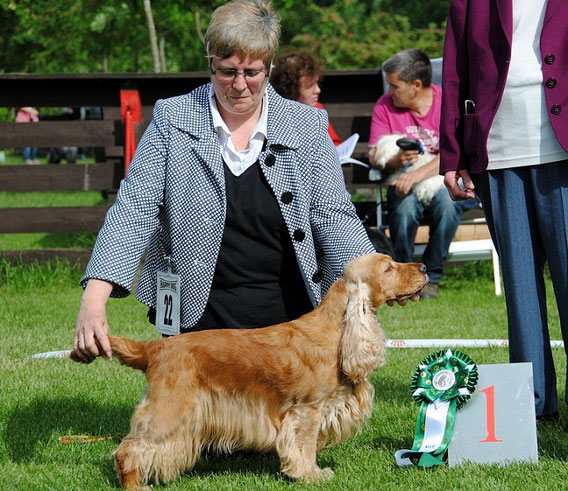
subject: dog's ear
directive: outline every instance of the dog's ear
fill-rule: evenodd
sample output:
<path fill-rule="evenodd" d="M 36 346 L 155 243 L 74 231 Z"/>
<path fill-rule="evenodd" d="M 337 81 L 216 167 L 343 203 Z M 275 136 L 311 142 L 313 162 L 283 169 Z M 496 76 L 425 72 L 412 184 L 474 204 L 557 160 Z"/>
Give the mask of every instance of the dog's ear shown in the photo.
<path fill-rule="evenodd" d="M 385 338 L 374 311 L 371 307 L 369 286 L 364 282 L 360 280 L 348 283 L 348 298 L 340 346 L 340 362 L 343 373 L 355 383 L 360 383 L 367 379 L 371 372 L 381 366 L 384 362 Z"/>

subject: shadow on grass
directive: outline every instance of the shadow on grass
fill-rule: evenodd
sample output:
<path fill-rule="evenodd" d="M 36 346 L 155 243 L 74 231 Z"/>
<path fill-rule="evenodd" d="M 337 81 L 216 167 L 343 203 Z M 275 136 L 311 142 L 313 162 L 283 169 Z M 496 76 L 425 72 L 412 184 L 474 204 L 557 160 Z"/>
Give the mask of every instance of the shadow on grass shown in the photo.
<path fill-rule="evenodd" d="M 94 401 L 78 398 L 39 398 L 29 402 L 26 406 L 17 407 L 8 415 L 3 436 L 3 440 L 11 461 L 15 463 L 33 462 L 38 456 L 37 446 L 48 445 L 60 436 L 67 435 L 98 435 L 102 436 L 115 435 L 116 446 L 126 435 L 130 426 L 130 420 L 133 410 L 132 406 L 106 405 Z M 204 452 L 193 469 L 183 476 L 207 476 L 239 473 L 278 476 L 280 468 L 279 459 L 275 453 L 265 453 L 249 451 L 238 451 L 232 454 L 220 454 L 213 452 Z M 97 462 L 102 474 L 109 482 L 118 484 L 111 455 L 107 459 Z M 318 459 L 322 466 L 333 466 L 334 462 L 328 455 Z"/>
<path fill-rule="evenodd" d="M 265 453 L 250 451 L 237 451 L 231 454 L 219 453 L 211 451 L 203 453 L 191 471 L 183 475 L 187 477 L 196 476 L 203 476 L 230 474 L 249 474 L 271 476 L 279 475 L 280 465 L 278 457 L 276 453 Z"/>
<path fill-rule="evenodd" d="M 29 402 L 28 406 L 20 406 L 16 408 L 8 415 L 3 436 L 3 440 L 9 456 L 14 463 L 34 462 L 39 454 L 36 448 L 51 445 L 59 436 L 71 435 L 114 436 L 113 440 L 117 443 L 125 436 L 129 428 L 133 407 L 127 406 L 104 404 L 91 400 L 76 398 L 38 398 Z M 109 482 L 118 484 L 113 461 L 109 453 L 108 458 L 95 462 L 100 469 L 102 475 Z"/>
<path fill-rule="evenodd" d="M 410 391 L 410 378 L 408 384 L 404 384 L 398 380 L 389 377 L 381 376 L 380 374 L 374 376 L 371 381 L 375 389 L 375 401 L 383 403 L 394 402 L 400 403 L 401 402 L 408 402 L 412 404 L 413 402 Z"/>
<path fill-rule="evenodd" d="M 283 482 L 294 483 L 295 481 L 280 473 L 280 462 L 277 454 L 273 452 L 237 451 L 231 454 L 224 454 L 211 451 L 203 453 L 191 471 L 182 475 L 186 477 L 197 476 L 203 477 L 212 475 L 239 474 L 250 474 L 258 476 L 266 476 L 277 479 L 281 478 Z M 317 453 L 317 463 L 320 468 L 330 467 L 333 471 L 336 464 L 335 459 L 327 452 L 324 450 Z"/>
<path fill-rule="evenodd" d="M 39 398 L 31 401 L 27 406 L 16 407 L 8 416 L 3 437 L 8 452 L 13 462 L 33 461 L 36 453 L 35 449 L 38 444 L 47 444 L 51 440 L 68 434 L 77 435 L 117 435 L 117 441 L 124 436 L 128 430 L 133 408 L 129 406 L 104 405 L 95 401 L 77 398 Z"/>
<path fill-rule="evenodd" d="M 398 380 L 388 377 L 381 377 L 380 374 L 373 378 L 372 382 L 375 389 L 375 406 L 374 419 L 380 418 L 379 427 L 382 435 L 372 439 L 373 446 L 387 451 L 391 453 L 406 446 L 412 442 L 413 430 L 406 434 L 400 434 L 393 438 L 390 430 L 382 428 L 386 425 L 388 428 L 396 421 L 396 425 L 400 425 L 400 404 L 408 406 L 409 410 L 418 414 L 418 407 L 414 402 L 410 393 L 410 383 L 406 384 Z M 389 407 L 393 407 L 392 412 L 387 411 Z M 415 418 L 410 424 L 415 425 Z M 380 412 L 377 406 L 379 406 L 383 409 Z"/>

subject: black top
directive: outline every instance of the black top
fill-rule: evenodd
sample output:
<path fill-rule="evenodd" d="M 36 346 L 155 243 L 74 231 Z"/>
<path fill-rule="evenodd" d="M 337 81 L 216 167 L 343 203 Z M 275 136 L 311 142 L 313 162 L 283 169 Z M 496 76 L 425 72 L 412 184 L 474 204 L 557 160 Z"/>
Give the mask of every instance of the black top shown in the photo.
<path fill-rule="evenodd" d="M 208 302 L 202 317 L 194 327 L 183 331 L 225 328 L 252 328 L 263 327 L 295 319 L 313 308 L 308 296 L 299 268 L 288 230 L 282 216 L 278 203 L 257 162 L 238 177 L 225 167 L 227 211 L 223 236 Z"/>

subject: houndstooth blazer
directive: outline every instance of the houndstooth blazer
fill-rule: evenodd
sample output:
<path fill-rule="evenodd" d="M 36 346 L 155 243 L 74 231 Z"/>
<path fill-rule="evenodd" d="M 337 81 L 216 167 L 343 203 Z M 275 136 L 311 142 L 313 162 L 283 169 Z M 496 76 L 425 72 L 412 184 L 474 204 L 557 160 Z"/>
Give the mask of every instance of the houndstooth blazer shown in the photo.
<path fill-rule="evenodd" d="M 109 210 L 97 239 L 82 285 L 91 277 L 114 283 L 112 297 L 123 297 L 129 294 L 141 258 L 146 250 L 146 259 L 136 291 L 136 299 L 153 308 L 156 302 L 156 271 L 167 269 L 166 256 L 172 257 L 174 271 L 181 276 L 181 326 L 187 328 L 193 326 L 201 317 L 207 302 L 223 234 L 226 214 L 224 167 L 208 101 L 209 83 L 185 95 L 157 101 L 154 111 L 154 117 L 141 140 L 126 177 L 121 183 L 116 202 Z M 280 97 L 269 84 L 267 143 L 259 157 L 259 165 L 277 200 L 291 237 L 302 275 L 313 304 L 318 305 L 327 290 L 342 272 L 344 264 L 352 258 L 374 251 L 346 190 L 336 151 L 328 135 L 327 113 Z"/>

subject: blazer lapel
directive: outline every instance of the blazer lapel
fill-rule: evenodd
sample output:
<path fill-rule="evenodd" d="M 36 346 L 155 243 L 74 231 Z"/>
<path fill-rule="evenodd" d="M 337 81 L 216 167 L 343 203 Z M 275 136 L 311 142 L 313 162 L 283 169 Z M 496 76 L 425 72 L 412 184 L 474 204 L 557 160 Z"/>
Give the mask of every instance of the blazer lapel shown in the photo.
<path fill-rule="evenodd" d="M 225 183 L 223 163 L 219 145 L 219 141 L 213 126 L 212 116 L 209 104 L 209 97 L 210 83 L 198 88 L 193 92 L 187 96 L 187 101 L 179 107 L 175 109 L 175 113 L 172 116 L 172 124 L 179 129 L 188 133 L 188 144 L 192 148 L 187 150 L 192 152 L 200 158 L 211 170 L 221 190 L 225 190 Z"/>

